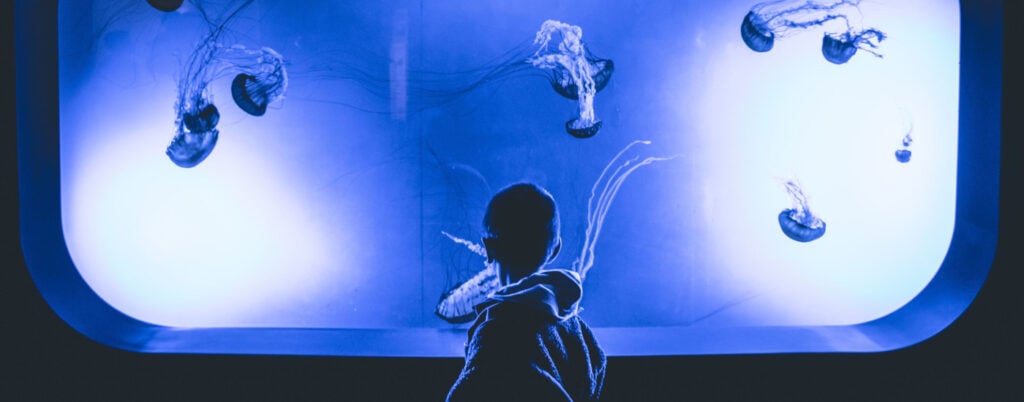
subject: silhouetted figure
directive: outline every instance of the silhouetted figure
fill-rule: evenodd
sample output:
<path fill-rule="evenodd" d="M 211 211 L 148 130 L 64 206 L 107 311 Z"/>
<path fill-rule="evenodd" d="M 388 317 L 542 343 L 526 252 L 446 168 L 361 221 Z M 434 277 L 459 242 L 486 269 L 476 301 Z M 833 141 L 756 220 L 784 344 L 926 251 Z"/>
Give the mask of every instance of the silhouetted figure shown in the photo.
<path fill-rule="evenodd" d="M 582 290 L 580 275 L 575 271 L 544 268 L 558 253 L 561 246 L 559 217 L 555 202 L 547 191 L 532 184 L 515 184 L 499 192 L 489 203 L 483 222 L 486 234 L 483 240 L 489 261 L 496 265 L 501 286 L 487 301 L 477 306 L 478 315 L 468 332 L 465 366 L 449 393 L 447 401 L 594 401 L 599 399 L 605 375 L 606 358 L 590 329 L 579 315 Z"/>

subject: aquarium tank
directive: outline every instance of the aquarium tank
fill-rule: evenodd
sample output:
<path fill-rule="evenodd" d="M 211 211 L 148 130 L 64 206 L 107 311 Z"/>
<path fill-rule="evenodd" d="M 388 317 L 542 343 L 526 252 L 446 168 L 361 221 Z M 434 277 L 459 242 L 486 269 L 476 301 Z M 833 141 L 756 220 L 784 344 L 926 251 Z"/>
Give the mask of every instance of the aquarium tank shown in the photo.
<path fill-rule="evenodd" d="M 45 298 L 63 319 L 88 337 L 112 346 L 140 352 L 460 357 L 475 307 L 500 285 L 481 242 L 486 204 L 502 188 L 522 181 L 537 184 L 553 194 L 561 221 L 561 253 L 546 266 L 574 270 L 583 278 L 582 314 L 609 356 L 886 351 L 919 343 L 947 327 L 972 301 L 991 266 L 996 240 L 1000 110 L 1000 56 L 999 8 L 950 0 L 610 1 L 478 1 L 84 0 L 17 4 L 19 16 L 46 22 L 33 28 L 18 27 L 19 143 L 24 248 L 30 271 Z M 52 41 L 28 38 L 32 28 L 56 32 Z"/>

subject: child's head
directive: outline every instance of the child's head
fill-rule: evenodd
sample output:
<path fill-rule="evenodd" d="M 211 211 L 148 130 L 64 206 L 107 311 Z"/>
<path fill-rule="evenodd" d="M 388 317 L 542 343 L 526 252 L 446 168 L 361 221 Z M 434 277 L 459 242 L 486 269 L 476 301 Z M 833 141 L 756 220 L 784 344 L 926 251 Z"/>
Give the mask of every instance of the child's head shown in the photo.
<path fill-rule="evenodd" d="M 529 275 L 557 254 L 560 247 L 560 223 L 557 208 L 553 197 L 544 189 L 530 183 L 521 183 L 507 187 L 494 196 L 487 207 L 483 222 L 486 233 L 484 242 L 489 258 L 497 260 L 508 273 L 517 278 Z"/>

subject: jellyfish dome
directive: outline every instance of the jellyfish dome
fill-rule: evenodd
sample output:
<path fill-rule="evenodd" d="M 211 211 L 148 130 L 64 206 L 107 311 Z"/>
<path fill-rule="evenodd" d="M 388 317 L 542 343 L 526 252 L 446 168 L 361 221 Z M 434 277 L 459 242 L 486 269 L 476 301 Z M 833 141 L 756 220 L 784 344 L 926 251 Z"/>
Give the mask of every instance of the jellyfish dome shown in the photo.
<path fill-rule="evenodd" d="M 213 129 L 209 131 L 197 133 L 179 131 L 168 146 L 166 150 L 166 153 L 173 163 L 182 168 L 190 168 L 196 166 L 207 158 L 217 143 L 219 133 L 217 129 Z"/>
<path fill-rule="evenodd" d="M 251 66 L 239 65 L 244 72 L 237 74 L 231 83 L 231 92 L 236 105 L 245 112 L 253 116 L 261 116 L 265 114 L 267 106 L 278 99 L 282 98 L 287 86 L 287 76 L 284 66 L 283 58 L 272 49 L 264 47 L 257 52 L 258 56 L 254 58 L 255 62 Z M 237 46 L 233 50 L 247 51 L 242 47 Z"/>
<path fill-rule="evenodd" d="M 562 68 L 556 68 L 552 74 L 550 81 L 552 88 L 559 94 L 568 99 L 575 100 L 579 99 L 579 88 L 568 71 Z M 595 92 L 599 92 L 606 87 L 614 71 L 614 62 L 609 59 L 594 59 L 588 58 L 588 61 L 591 65 L 593 72 L 592 78 L 594 82 Z"/>
<path fill-rule="evenodd" d="M 752 50 L 756 52 L 766 52 L 772 49 L 774 44 L 774 34 L 769 30 L 765 29 L 764 24 L 754 12 L 750 11 L 745 16 L 741 25 L 741 36 L 745 44 Z"/>
<path fill-rule="evenodd" d="M 800 219 L 797 215 L 798 211 L 795 209 L 784 209 L 778 216 L 778 222 L 784 234 L 791 239 L 800 242 L 809 242 L 817 239 L 823 236 L 826 229 L 826 225 L 824 221 L 818 220 L 814 223 L 805 223 L 807 220 Z"/>
<path fill-rule="evenodd" d="M 588 125 L 580 123 L 579 119 L 574 118 L 569 120 L 565 123 L 565 128 L 567 132 L 574 137 L 582 139 L 593 137 L 600 129 L 602 125 L 602 121 L 595 121 Z"/>
<path fill-rule="evenodd" d="M 834 34 L 825 34 L 823 38 L 822 48 L 822 52 L 826 60 L 835 64 L 843 64 L 850 60 L 857 52 L 857 48 L 852 41 L 844 38 L 845 34 L 836 35 Z"/>
<path fill-rule="evenodd" d="M 912 153 L 909 149 L 900 149 L 895 152 L 895 156 L 898 161 L 902 163 L 907 163 L 910 161 Z"/>
<path fill-rule="evenodd" d="M 149 4 L 154 8 L 161 11 L 168 12 L 176 11 L 183 3 L 183 0 L 147 0 L 148 4 Z"/>

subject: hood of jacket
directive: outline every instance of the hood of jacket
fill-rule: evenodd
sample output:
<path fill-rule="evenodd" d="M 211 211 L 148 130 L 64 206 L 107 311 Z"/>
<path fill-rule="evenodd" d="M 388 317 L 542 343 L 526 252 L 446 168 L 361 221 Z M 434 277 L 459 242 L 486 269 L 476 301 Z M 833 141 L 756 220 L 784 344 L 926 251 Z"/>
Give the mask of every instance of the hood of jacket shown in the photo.
<path fill-rule="evenodd" d="M 561 321 L 578 314 L 580 309 L 579 305 L 582 295 L 582 282 L 578 272 L 562 269 L 551 269 L 547 270 L 541 270 L 507 286 L 498 289 L 489 299 L 498 301 L 519 303 L 535 308 Z"/>

